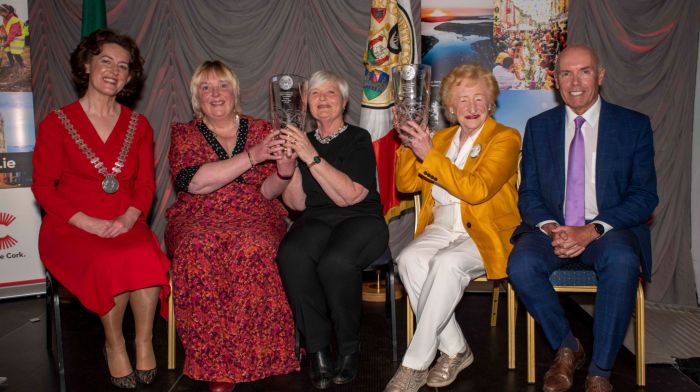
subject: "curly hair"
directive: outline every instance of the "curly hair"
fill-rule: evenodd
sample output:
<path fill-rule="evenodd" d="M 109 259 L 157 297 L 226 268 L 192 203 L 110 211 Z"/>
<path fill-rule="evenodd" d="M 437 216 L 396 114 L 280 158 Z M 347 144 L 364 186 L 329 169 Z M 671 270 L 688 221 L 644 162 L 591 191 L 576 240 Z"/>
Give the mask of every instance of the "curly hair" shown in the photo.
<path fill-rule="evenodd" d="M 118 45 L 128 52 L 130 57 L 129 62 L 129 80 L 121 91 L 116 95 L 120 98 L 130 97 L 138 94 L 143 83 L 144 61 L 140 54 L 139 48 L 131 37 L 119 34 L 109 29 L 100 29 L 82 39 L 76 49 L 72 52 L 70 60 L 73 80 L 81 97 L 86 93 L 89 83 L 89 75 L 85 69 L 85 65 L 91 61 L 92 57 L 100 54 L 102 50 L 103 45 L 110 43 Z"/>
<path fill-rule="evenodd" d="M 490 115 L 494 112 L 496 106 L 495 102 L 500 92 L 497 82 L 493 74 L 489 70 L 478 64 L 462 64 L 453 68 L 442 80 L 440 96 L 446 119 L 453 124 L 457 122 L 456 116 L 449 111 L 453 98 L 453 89 L 463 83 L 470 85 L 483 81 L 487 89 Z"/>

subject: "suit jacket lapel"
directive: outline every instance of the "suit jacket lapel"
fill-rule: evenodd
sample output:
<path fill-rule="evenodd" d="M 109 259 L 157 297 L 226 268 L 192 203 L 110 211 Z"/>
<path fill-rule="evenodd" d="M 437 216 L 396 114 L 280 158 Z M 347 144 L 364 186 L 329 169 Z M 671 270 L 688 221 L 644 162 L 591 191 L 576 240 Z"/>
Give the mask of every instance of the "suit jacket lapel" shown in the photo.
<path fill-rule="evenodd" d="M 551 126 L 551 133 L 548 139 L 550 143 L 551 158 L 552 166 L 555 172 L 553 178 L 561 179 L 560 181 L 556 181 L 556 186 L 558 186 L 558 192 L 557 192 L 559 203 L 563 203 L 565 190 L 565 151 L 569 147 L 565 145 L 565 123 L 566 113 L 565 108 L 562 104 L 554 117 Z"/>
<path fill-rule="evenodd" d="M 615 158 L 615 147 L 617 144 L 615 140 L 615 120 L 611 113 L 607 102 L 601 98 L 601 108 L 598 126 L 598 136 L 596 150 L 595 179 L 596 179 L 596 198 L 599 211 L 601 208 L 601 202 L 605 197 L 606 183 L 608 170 L 606 170 Z"/>

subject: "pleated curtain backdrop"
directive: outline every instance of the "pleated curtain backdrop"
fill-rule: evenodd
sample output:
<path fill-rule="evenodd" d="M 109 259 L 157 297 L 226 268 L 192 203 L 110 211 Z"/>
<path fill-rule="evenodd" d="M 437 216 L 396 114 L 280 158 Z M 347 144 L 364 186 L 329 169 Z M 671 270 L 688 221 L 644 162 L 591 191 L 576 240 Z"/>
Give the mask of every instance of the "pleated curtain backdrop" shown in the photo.
<path fill-rule="evenodd" d="M 170 0 L 148 1 L 107 0 L 107 26 L 135 37 L 145 58 L 147 79 L 142 95 L 135 108 L 148 117 L 155 131 L 155 145 L 157 190 L 151 218 L 153 230 L 161 237 L 165 227 L 164 212 L 174 197 L 169 177 L 167 158 L 170 123 L 191 120 L 189 80 L 195 67 L 206 59 L 222 59 L 235 70 L 241 80 L 241 99 L 245 114 L 268 118 L 268 81 L 271 74 L 290 72 L 306 76 L 318 69 L 330 69 L 342 75 L 350 82 L 351 97 L 346 120 L 358 124 L 363 76 L 362 56 L 366 44 L 371 0 Z M 652 228 L 654 260 L 653 282 L 648 288 L 649 300 L 695 305 L 695 291 L 690 256 L 690 171 L 693 101 L 700 6 L 697 1 L 629 0 L 570 0 L 569 41 L 588 43 L 598 50 L 608 70 L 602 92 L 605 99 L 649 114 L 655 131 L 656 163 L 661 201 L 656 211 Z M 80 36 L 82 0 L 45 1 L 30 0 L 31 40 L 36 120 L 40 121 L 51 109 L 67 104 L 77 98 L 71 82 L 68 59 Z M 417 30 L 421 1 L 413 0 L 412 7 Z"/>
<path fill-rule="evenodd" d="M 650 116 L 654 133 L 655 161 L 660 202 L 654 214 L 651 227 L 653 252 L 652 283 L 647 286 L 647 298 L 652 301 L 697 306 L 690 248 L 690 185 L 693 114 L 700 20 L 700 1 L 630 0 L 572 0 L 569 21 L 569 42 L 586 43 L 596 48 L 606 69 L 606 75 L 601 91 L 603 97 L 611 102 L 637 110 Z"/>
<path fill-rule="evenodd" d="M 171 122 L 189 121 L 192 117 L 190 101 L 189 82 L 193 71 L 203 60 L 220 59 L 232 67 L 240 79 L 243 112 L 258 117 L 269 118 L 268 99 L 268 81 L 275 73 L 288 72 L 306 76 L 319 69 L 328 69 L 343 75 L 350 84 L 351 97 L 346 119 L 355 124 L 359 123 L 360 97 L 364 74 L 362 58 L 366 44 L 370 13 L 370 0 L 295 0 L 291 1 L 277 0 L 198 1 L 178 0 L 140 1 L 106 0 L 108 27 L 130 35 L 136 40 L 145 59 L 146 83 L 135 109 L 146 115 L 155 131 L 156 180 L 157 184 L 156 196 L 151 213 L 152 228 L 161 239 L 165 226 L 164 211 L 174 198 L 169 176 L 167 157 Z M 70 78 L 69 55 L 80 39 L 82 0 L 57 1 L 30 1 L 31 38 L 34 91 L 37 123 L 52 109 L 78 99 Z"/>

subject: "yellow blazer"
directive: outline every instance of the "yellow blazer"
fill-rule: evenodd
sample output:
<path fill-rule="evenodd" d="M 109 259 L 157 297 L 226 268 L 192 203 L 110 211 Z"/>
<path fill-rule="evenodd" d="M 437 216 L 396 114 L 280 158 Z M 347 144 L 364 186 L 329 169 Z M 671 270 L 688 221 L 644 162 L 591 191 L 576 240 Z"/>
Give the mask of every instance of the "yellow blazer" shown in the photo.
<path fill-rule="evenodd" d="M 481 132 L 475 141 L 474 146 L 481 145 L 481 150 L 478 156 L 474 157 L 470 154 L 462 170 L 457 168 L 445 155 L 459 126 L 455 126 L 437 131 L 432 140 L 434 146 L 428 153 L 423 162 L 419 161 L 410 149 L 402 146 L 397 150 L 396 185 L 400 192 L 410 193 L 421 192 L 423 206 L 420 211 L 416 235 L 420 234 L 433 220 L 433 208 L 435 203 L 432 194 L 433 184 L 438 184 L 461 200 L 461 215 L 465 228 L 474 241 L 483 259 L 488 279 L 506 278 L 506 263 L 512 247 L 510 240 L 511 235 L 521 221 L 517 205 L 517 176 L 519 157 L 521 146 L 521 137 L 518 131 L 500 124 L 490 117 L 486 121 Z"/>

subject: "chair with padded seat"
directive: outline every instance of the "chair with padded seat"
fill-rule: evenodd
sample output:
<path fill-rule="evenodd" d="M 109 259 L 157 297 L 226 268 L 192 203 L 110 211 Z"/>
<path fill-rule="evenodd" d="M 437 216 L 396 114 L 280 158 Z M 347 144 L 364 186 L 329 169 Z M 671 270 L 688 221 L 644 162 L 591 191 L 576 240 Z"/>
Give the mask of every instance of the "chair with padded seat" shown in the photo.
<path fill-rule="evenodd" d="M 550 280 L 556 292 L 577 293 L 597 293 L 597 279 L 594 269 L 581 262 L 567 265 L 553 272 L 550 276 Z M 645 355 L 644 308 L 644 294 L 643 283 L 640 278 L 637 291 L 635 313 L 636 378 L 637 386 L 645 386 L 646 380 Z M 527 380 L 530 384 L 535 383 L 535 343 L 534 338 L 535 321 L 531 314 L 527 312 L 526 322 L 527 336 Z"/>

